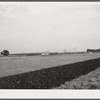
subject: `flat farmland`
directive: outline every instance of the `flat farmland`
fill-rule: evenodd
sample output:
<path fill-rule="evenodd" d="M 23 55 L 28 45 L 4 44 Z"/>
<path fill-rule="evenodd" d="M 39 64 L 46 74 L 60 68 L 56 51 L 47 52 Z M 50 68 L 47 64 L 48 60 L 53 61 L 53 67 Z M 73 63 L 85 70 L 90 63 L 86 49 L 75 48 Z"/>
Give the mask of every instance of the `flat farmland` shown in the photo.
<path fill-rule="evenodd" d="M 92 59 L 100 58 L 100 53 L 86 53 L 84 54 L 69 54 L 63 55 L 47 56 L 16 56 L 10 57 L 12 56 L 4 57 L 0 57 L 0 77 L 4 77 L 10 75 L 14 75 L 26 72 L 33 71 L 34 71 L 47 68 L 54 67 L 62 65 L 69 64 L 77 62 L 84 61 Z"/>

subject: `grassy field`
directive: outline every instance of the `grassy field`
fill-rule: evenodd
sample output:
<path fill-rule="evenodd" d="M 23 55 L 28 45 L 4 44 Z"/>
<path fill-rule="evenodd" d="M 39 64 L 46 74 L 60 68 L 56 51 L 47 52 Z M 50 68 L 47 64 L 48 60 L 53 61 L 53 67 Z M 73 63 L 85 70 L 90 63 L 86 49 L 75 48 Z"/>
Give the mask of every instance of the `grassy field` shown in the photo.
<path fill-rule="evenodd" d="M 87 60 L 91 59 L 100 58 L 100 53 L 89 53 L 85 54 L 71 54 L 63 55 L 47 56 L 16 56 L 10 57 L 12 56 L 4 57 L 0 57 L 0 77 L 8 76 L 9 75 L 13 75 L 26 72 L 39 70 L 42 69 L 54 67 L 62 65 L 69 64 L 73 63 Z"/>

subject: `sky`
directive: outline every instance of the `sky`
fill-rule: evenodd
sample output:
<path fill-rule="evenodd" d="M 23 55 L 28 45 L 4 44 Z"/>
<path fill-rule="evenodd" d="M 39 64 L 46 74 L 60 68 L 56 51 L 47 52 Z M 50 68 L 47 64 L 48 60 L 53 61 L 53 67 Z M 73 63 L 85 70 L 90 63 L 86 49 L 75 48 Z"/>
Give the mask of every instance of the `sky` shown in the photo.
<path fill-rule="evenodd" d="M 83 51 L 89 48 L 91 49 L 95 49 L 100 48 L 100 2 L 0 2 L 0 51 L 7 49 L 11 53 L 24 53 L 45 52 L 53 52 L 68 51 Z"/>

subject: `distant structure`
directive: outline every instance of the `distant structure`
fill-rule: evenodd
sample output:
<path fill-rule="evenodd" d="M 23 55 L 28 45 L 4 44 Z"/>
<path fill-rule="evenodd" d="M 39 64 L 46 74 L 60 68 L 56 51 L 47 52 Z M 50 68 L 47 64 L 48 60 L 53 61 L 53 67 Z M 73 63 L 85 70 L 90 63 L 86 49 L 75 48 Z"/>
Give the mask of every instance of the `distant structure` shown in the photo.
<path fill-rule="evenodd" d="M 1 53 L 2 55 L 7 56 L 9 55 L 9 51 L 7 50 L 3 50 Z"/>
<path fill-rule="evenodd" d="M 87 52 L 93 53 L 96 52 L 100 52 L 100 49 L 87 49 Z"/>
<path fill-rule="evenodd" d="M 41 56 L 48 56 L 49 54 L 49 52 L 43 52 L 42 51 Z"/>

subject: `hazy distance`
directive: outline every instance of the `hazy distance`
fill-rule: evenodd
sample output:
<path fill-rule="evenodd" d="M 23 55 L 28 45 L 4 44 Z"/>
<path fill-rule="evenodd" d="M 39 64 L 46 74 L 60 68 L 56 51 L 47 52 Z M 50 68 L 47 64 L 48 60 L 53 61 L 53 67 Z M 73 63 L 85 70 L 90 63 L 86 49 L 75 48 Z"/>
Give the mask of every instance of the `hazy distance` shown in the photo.
<path fill-rule="evenodd" d="M 83 51 L 89 48 L 95 49 L 100 48 L 100 3 L 98 2 L 0 2 L 0 51 L 6 49 L 10 51 L 10 53 L 22 53 L 43 52 L 47 52 L 64 51 L 62 50 L 71 51 Z"/>

